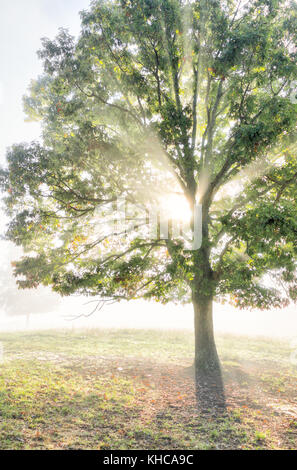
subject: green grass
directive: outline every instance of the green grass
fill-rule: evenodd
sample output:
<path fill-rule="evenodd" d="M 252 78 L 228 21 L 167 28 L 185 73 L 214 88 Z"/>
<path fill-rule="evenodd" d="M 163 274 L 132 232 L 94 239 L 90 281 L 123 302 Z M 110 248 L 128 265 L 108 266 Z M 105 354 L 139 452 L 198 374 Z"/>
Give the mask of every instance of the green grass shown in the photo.
<path fill-rule="evenodd" d="M 193 339 L 191 333 L 185 331 L 92 330 L 88 331 L 56 331 L 0 334 L 0 340 L 4 348 L 4 361 L 0 365 L 0 449 L 233 449 L 270 449 L 277 448 L 296 449 L 297 427 L 297 410 L 296 391 L 297 369 L 290 362 L 290 348 L 287 342 L 231 336 L 219 336 L 217 341 L 224 372 L 228 408 L 225 414 L 217 417 L 200 415 L 196 405 L 193 379 L 187 368 L 193 363 Z"/>

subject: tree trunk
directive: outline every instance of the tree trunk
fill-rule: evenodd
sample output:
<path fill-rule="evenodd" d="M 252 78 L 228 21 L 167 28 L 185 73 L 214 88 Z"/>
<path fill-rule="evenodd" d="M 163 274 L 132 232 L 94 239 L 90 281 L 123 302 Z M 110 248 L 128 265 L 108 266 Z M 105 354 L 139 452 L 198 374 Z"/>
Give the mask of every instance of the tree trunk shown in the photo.
<path fill-rule="evenodd" d="M 196 392 L 198 407 L 201 411 L 208 411 L 212 410 L 216 413 L 218 409 L 225 409 L 225 402 L 224 389 L 219 358 L 217 352 L 214 338 L 213 319 L 213 294 L 215 287 L 212 268 L 210 262 L 210 254 L 209 231 L 208 229 L 210 200 L 205 198 L 201 198 L 202 208 L 202 242 L 201 247 L 193 252 L 193 258 L 194 278 L 191 283 L 192 299 L 194 310 L 195 352 L 195 359 L 194 366 L 195 372 Z"/>
<path fill-rule="evenodd" d="M 216 412 L 225 408 L 225 401 L 224 388 L 219 358 L 217 352 L 214 338 L 213 321 L 213 302 L 211 297 L 193 296 L 195 334 L 195 369 L 196 391 L 198 406 L 201 411 Z"/>
<path fill-rule="evenodd" d="M 213 303 L 211 298 L 193 298 L 194 314 L 195 338 L 195 370 L 200 373 L 204 373 L 206 374 L 210 372 L 220 370 L 220 364 L 217 352 L 214 338 L 213 321 Z"/>

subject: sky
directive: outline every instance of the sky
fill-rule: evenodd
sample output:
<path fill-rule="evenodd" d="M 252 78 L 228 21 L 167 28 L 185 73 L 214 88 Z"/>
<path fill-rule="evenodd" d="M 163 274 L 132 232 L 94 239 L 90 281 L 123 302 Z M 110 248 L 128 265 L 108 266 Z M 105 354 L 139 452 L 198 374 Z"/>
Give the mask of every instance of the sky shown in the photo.
<path fill-rule="evenodd" d="M 22 97 L 26 92 L 31 80 L 37 77 L 42 71 L 42 65 L 36 54 L 41 46 L 40 38 L 45 37 L 54 38 L 58 31 L 59 27 L 69 28 L 70 34 L 77 35 L 80 30 L 80 20 L 78 12 L 89 7 L 90 0 L 1 0 L 0 7 L 0 117 L 0 162 L 3 163 L 7 147 L 14 143 L 33 140 L 39 137 L 40 129 L 38 123 L 25 123 L 22 105 Z"/>
<path fill-rule="evenodd" d="M 78 12 L 89 7 L 90 0 L 1 0 L 0 11 L 0 164 L 5 163 L 5 151 L 11 144 L 38 139 L 40 132 L 39 124 L 25 122 L 22 106 L 22 97 L 26 92 L 31 79 L 36 78 L 43 70 L 36 53 L 40 49 L 42 37 L 54 38 L 60 27 L 68 28 L 71 34 L 78 35 L 80 28 L 80 20 Z M 48 315 L 35 315 L 30 320 L 32 328 L 71 327 L 88 326 L 166 328 L 193 328 L 193 315 L 191 307 L 179 307 L 172 305 L 163 306 L 151 303 L 138 302 L 115 305 L 95 316 L 74 321 L 65 318 L 69 312 L 89 313 L 88 307 L 84 306 L 85 300 L 77 297 L 66 301 L 62 301 L 59 310 Z M 214 320 L 216 331 L 251 335 L 297 337 L 297 312 L 294 306 L 281 311 L 261 312 L 252 312 L 238 311 L 227 305 L 215 305 Z M 0 330 L 11 329 L 23 329 L 26 325 L 26 319 L 21 320 L 18 316 L 7 318 L 0 314 Z M 0 241 L 0 263 L 5 257 L 5 250 Z M 0 224 L 0 233 L 3 232 L 4 218 L 2 213 Z"/>

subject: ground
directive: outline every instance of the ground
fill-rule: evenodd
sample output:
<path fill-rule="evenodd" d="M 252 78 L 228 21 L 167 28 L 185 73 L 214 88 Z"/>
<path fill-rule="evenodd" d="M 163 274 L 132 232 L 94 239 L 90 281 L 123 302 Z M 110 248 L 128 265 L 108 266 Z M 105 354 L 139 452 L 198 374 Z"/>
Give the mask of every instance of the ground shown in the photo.
<path fill-rule="evenodd" d="M 297 449 L 297 405 L 296 390 L 297 368 L 290 359 L 292 352 L 289 342 L 224 335 L 217 338 L 218 349 L 222 361 L 226 391 L 227 411 L 215 417 L 210 413 L 201 415 L 195 401 L 194 384 L 191 368 L 193 353 L 193 334 L 188 331 L 91 330 L 87 331 L 55 331 L 0 334 L 4 357 L 0 366 L 0 449 L 150 449 Z"/>

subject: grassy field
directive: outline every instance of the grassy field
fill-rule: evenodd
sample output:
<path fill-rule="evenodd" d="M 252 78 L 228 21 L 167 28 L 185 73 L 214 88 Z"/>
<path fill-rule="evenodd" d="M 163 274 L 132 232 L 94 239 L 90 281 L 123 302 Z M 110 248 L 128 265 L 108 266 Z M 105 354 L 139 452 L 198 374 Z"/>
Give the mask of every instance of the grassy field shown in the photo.
<path fill-rule="evenodd" d="M 223 366 L 226 390 L 227 412 L 219 417 L 201 415 L 196 407 L 193 378 L 189 372 L 193 354 L 193 338 L 189 331 L 92 330 L 88 331 L 56 331 L 0 334 L 0 338 L 3 348 L 3 360 L 0 366 L 0 449 L 236 449 L 297 449 L 297 404 L 296 391 L 297 369 L 290 361 L 291 348 L 288 342 L 230 336 L 218 336 L 217 343 Z"/>

